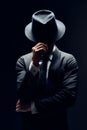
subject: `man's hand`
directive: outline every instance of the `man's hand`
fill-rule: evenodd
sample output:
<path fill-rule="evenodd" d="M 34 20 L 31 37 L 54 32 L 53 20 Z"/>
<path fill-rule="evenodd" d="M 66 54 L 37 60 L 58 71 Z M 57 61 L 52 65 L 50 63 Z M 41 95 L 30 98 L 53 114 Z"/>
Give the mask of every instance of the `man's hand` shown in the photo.
<path fill-rule="evenodd" d="M 22 105 L 20 101 L 20 99 L 19 99 L 16 104 L 16 112 L 29 112 L 30 110 L 30 105 Z"/>
<path fill-rule="evenodd" d="M 41 60 L 42 56 L 44 56 L 46 53 L 48 49 L 48 46 L 46 44 L 42 43 L 39 42 L 39 43 L 35 45 L 32 49 L 33 55 L 32 60 L 34 65 L 37 66 L 39 65 L 39 61 Z"/>

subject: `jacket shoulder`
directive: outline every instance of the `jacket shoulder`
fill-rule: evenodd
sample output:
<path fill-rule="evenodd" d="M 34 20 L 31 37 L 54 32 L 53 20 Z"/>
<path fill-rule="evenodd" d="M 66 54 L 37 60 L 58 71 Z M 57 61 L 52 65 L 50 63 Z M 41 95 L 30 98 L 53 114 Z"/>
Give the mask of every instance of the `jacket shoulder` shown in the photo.
<path fill-rule="evenodd" d="M 56 46 L 55 45 L 56 50 L 55 48 L 55 52 L 59 59 L 60 58 L 67 60 L 66 61 L 72 58 L 76 58 L 73 56 L 73 54 L 68 53 L 61 50 Z"/>
<path fill-rule="evenodd" d="M 32 52 L 30 53 L 28 53 L 19 57 L 16 64 L 20 64 L 26 67 L 24 68 L 27 69 L 28 69 L 30 63 L 32 59 Z"/>
<path fill-rule="evenodd" d="M 32 56 L 32 52 L 28 53 L 24 55 L 23 55 L 20 57 L 24 59 L 24 61 L 25 61 L 29 60 L 27 61 L 31 60 Z"/>
<path fill-rule="evenodd" d="M 63 58 L 65 58 L 65 60 L 68 60 L 72 58 L 75 58 L 73 54 L 68 53 L 60 50 L 61 56 Z"/>
<path fill-rule="evenodd" d="M 66 52 L 60 51 L 61 55 L 61 58 L 64 59 L 63 61 L 67 66 L 71 68 L 71 67 L 75 67 L 78 68 L 78 64 L 76 59 L 74 55 Z"/>

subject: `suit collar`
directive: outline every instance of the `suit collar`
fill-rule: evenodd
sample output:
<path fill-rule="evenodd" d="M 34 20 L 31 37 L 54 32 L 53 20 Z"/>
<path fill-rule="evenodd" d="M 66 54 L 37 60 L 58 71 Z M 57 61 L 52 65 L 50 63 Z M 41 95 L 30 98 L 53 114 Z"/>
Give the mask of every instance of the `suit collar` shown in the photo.
<path fill-rule="evenodd" d="M 54 45 L 53 52 L 52 51 L 53 58 L 51 59 L 56 60 L 57 59 L 58 60 L 60 56 L 60 51 L 56 45 Z"/>
<path fill-rule="evenodd" d="M 52 61 L 54 50 L 55 52 L 56 46 L 54 44 L 52 52 L 49 56 L 49 60 Z"/>

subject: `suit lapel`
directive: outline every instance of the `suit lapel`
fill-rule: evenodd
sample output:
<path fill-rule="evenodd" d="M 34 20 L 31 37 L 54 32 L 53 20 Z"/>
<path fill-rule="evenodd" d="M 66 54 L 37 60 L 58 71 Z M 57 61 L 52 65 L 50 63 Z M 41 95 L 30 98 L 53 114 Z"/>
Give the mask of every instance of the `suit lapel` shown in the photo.
<path fill-rule="evenodd" d="M 55 47 L 55 51 L 53 52 L 53 56 L 50 66 L 49 70 L 53 69 L 54 71 L 58 66 L 58 65 L 60 57 L 60 51 L 57 47 L 56 45 Z"/>

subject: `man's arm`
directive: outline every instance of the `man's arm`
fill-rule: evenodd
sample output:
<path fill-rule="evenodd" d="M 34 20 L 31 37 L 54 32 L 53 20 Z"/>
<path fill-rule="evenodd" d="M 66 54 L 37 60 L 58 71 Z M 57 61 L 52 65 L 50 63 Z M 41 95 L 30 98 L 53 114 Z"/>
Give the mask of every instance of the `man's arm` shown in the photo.
<path fill-rule="evenodd" d="M 34 87 L 33 83 L 35 83 L 37 78 L 37 74 L 35 75 L 34 75 L 29 71 L 26 70 L 24 61 L 23 57 L 22 57 L 18 59 L 16 65 L 17 79 L 17 91 L 18 99 L 20 99 L 22 103 L 29 103 L 29 100 L 30 102 L 33 97 L 33 90 L 34 92 L 33 88 L 34 90 L 33 86 Z"/>
<path fill-rule="evenodd" d="M 36 109 L 37 107 L 38 112 L 46 112 L 52 110 L 50 111 L 57 109 L 55 108 L 59 108 L 66 107 L 72 105 L 75 101 L 77 93 L 77 84 L 78 70 L 78 66 L 76 61 L 74 57 L 72 55 L 69 60 L 67 62 L 66 73 L 65 71 L 64 77 L 62 83 L 62 89 L 59 91 L 60 90 L 56 91 L 56 93 L 52 96 L 48 97 L 44 98 L 46 97 L 40 99 L 36 99 L 35 103 Z"/>
<path fill-rule="evenodd" d="M 28 73 L 25 68 L 26 68 L 25 65 L 23 57 L 19 58 L 16 64 L 17 80 L 17 89 L 18 99 L 19 99 L 16 104 L 17 111 L 19 107 L 20 109 L 24 104 L 28 106 L 27 107 L 29 107 L 29 101 L 31 104 L 31 106 L 30 106 L 33 113 L 35 111 L 36 113 L 36 111 L 35 107 L 34 102 L 31 102 L 33 98 L 34 94 L 33 95 L 34 91 L 34 86 L 36 85 L 32 85 L 37 81 L 37 75 L 39 71 L 39 62 L 41 58 L 41 54 L 45 53 L 47 49 L 47 46 L 46 45 L 42 43 L 39 43 L 35 45 L 32 49 L 33 54 L 32 58 L 32 62 L 30 63 Z M 22 111 L 30 110 L 28 108 L 27 110 L 25 106 L 24 108 L 26 109 Z"/>

